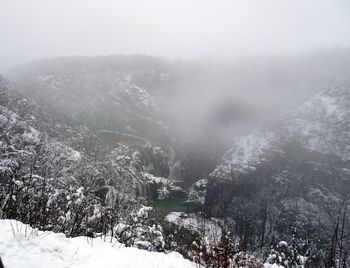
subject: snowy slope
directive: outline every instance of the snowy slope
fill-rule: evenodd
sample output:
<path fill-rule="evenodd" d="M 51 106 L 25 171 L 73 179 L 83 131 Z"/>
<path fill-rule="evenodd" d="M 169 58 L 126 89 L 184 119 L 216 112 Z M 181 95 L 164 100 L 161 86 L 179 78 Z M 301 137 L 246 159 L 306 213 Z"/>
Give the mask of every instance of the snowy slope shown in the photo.
<path fill-rule="evenodd" d="M 253 130 L 251 134 L 245 137 L 235 138 L 232 148 L 225 153 L 222 163 L 220 163 L 211 175 L 213 177 L 227 179 L 240 174 L 252 172 L 261 164 L 280 157 L 285 154 L 284 149 L 285 145 L 292 142 L 295 142 L 307 151 L 320 153 L 327 155 L 334 155 L 340 158 L 344 161 L 350 160 L 350 94 L 349 85 L 344 85 L 340 86 L 334 86 L 328 90 L 320 93 L 294 111 L 268 120 L 260 127 Z"/>
<path fill-rule="evenodd" d="M 112 243 L 106 242 L 100 238 L 91 239 L 86 237 L 68 238 L 61 234 L 50 232 L 43 232 L 35 230 L 17 221 L 11 220 L 0 220 L 0 254 L 6 268 L 30 268 L 51 267 L 49 268 L 82 267 L 105 267 L 131 268 L 138 267 L 153 268 L 157 267 L 162 268 L 194 268 L 196 265 L 185 259 L 178 253 L 172 253 L 168 254 L 144 251 L 134 248 L 126 248 L 114 241 Z"/>
<path fill-rule="evenodd" d="M 277 134 L 273 131 L 267 130 L 261 128 L 257 128 L 250 134 L 248 136 L 236 138 L 234 141 L 234 146 L 230 150 L 225 153 L 222 163 L 218 165 L 218 166 L 211 175 L 214 176 L 224 178 L 228 176 L 234 175 L 238 173 L 246 173 L 255 170 L 257 165 L 258 165 L 269 160 L 269 158 L 274 157 L 277 155 L 283 154 L 283 152 L 278 146 L 279 142 L 279 138 Z M 265 153 L 269 152 L 269 154 Z"/>
<path fill-rule="evenodd" d="M 13 218 L 44 230 L 58 231 L 72 237 L 82 235 L 92 230 L 97 233 L 107 229 L 100 224 L 92 223 L 102 220 L 105 214 L 112 217 L 109 212 L 117 201 L 123 209 L 118 210 L 118 219 L 123 222 L 128 222 L 147 199 L 165 198 L 180 193 L 180 189 L 174 187 L 173 183 L 161 176 L 164 172 L 157 177 L 146 172 L 145 164 L 157 162 L 161 168 L 160 160 L 166 161 L 166 153 L 159 147 L 156 151 L 150 144 L 147 148 L 152 152 L 144 152 L 126 145 L 116 144 L 112 150 L 104 153 L 103 158 L 97 160 L 93 155 L 94 147 L 100 144 L 93 132 L 86 127 L 82 128 L 74 128 L 58 123 L 46 113 L 31 99 L 26 99 L 6 83 L 0 84 L 0 218 Z M 154 166 L 146 171 L 151 172 L 158 168 Z M 148 162 L 144 163 L 144 155 L 148 156 Z M 77 217 L 82 220 L 76 224 Z M 151 236 L 148 242 L 154 242 Z M 114 226 L 114 221 L 108 221 Z M 153 157 L 157 153 L 159 157 Z M 144 236 L 141 241 L 145 241 Z"/>
<path fill-rule="evenodd" d="M 328 207 L 332 206 L 336 209 L 350 191 L 350 86 L 345 84 L 319 93 L 306 103 L 294 111 L 268 119 L 262 126 L 254 130 L 250 135 L 236 139 L 232 147 L 225 155 L 222 161 L 210 175 L 206 188 L 205 205 L 211 216 L 216 217 L 221 217 L 229 215 L 242 215 L 242 218 L 251 216 L 252 211 L 260 211 L 262 200 L 268 200 L 271 213 L 279 217 L 283 211 L 290 210 L 297 211 L 298 219 L 297 226 L 312 226 L 315 239 L 328 239 L 329 234 L 320 230 L 332 230 Z M 287 217 L 278 224 L 281 240 L 293 235 L 290 231 L 289 224 L 284 224 L 291 220 Z M 298 228 L 298 236 L 304 237 L 305 228 Z M 260 217 L 256 217 L 256 222 L 263 221 Z M 319 247 L 326 247 L 325 243 Z M 271 236 L 271 240 L 276 239 Z"/>
<path fill-rule="evenodd" d="M 303 105 L 296 111 L 290 115 L 291 119 L 287 128 L 293 137 L 299 141 L 302 146 L 310 151 L 315 151 L 324 154 L 332 154 L 340 157 L 343 161 L 350 160 L 350 85 L 343 85 L 341 86 L 332 86 L 329 90 L 319 93 L 308 102 Z"/>
<path fill-rule="evenodd" d="M 30 63 L 14 69 L 9 76 L 10 80 L 21 90 L 23 94 L 32 98 L 49 112 L 58 116 L 60 120 L 66 123 L 76 125 L 84 124 L 92 125 L 98 129 L 106 129 L 134 135 L 155 140 L 160 136 L 166 138 L 168 134 L 165 124 L 161 120 L 160 110 L 153 87 L 160 88 L 167 83 L 166 74 L 158 72 L 136 65 L 131 67 L 119 57 L 98 57 L 94 58 L 76 57 L 66 58 L 48 59 Z"/>

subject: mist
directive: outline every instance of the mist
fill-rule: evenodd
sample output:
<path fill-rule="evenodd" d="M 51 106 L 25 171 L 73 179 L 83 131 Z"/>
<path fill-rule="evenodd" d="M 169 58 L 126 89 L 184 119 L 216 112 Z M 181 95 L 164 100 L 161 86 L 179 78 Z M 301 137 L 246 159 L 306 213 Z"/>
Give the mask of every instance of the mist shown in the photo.
<path fill-rule="evenodd" d="M 182 68 L 182 77 L 172 85 L 173 89 L 164 91 L 169 93 L 159 99 L 166 122 L 185 139 L 196 146 L 210 150 L 220 146 L 223 151 L 232 143 L 234 137 L 246 135 L 255 127 L 261 125 L 269 116 L 278 116 L 289 112 L 297 108 L 310 99 L 316 94 L 336 85 L 342 85 L 345 81 L 349 81 L 350 69 L 350 49 L 331 49 L 299 54 L 262 57 L 237 57 L 233 59 L 220 60 L 211 58 L 194 61 Z"/>
<path fill-rule="evenodd" d="M 2 1 L 0 23 L 1 48 L 0 53 L 0 72 L 5 72 L 17 65 L 36 59 L 77 55 L 84 56 L 127 54 L 151 55 L 181 62 L 178 68 L 182 70 L 178 80 L 170 86 L 176 89 L 159 98 L 165 117 L 181 135 L 199 141 L 205 133 L 221 130 L 208 136 L 220 136 L 225 140 L 249 131 L 253 125 L 268 115 L 283 112 L 301 104 L 316 92 L 329 87 L 336 77 L 344 76 L 348 72 L 347 60 L 350 41 L 350 4 L 347 0 L 331 1 L 324 0 L 300 1 L 289 0 L 247 1 L 191 1 L 183 0 L 177 1 L 147 0 L 137 1 L 79 0 L 71 1 L 35 0 L 25 1 Z"/>
<path fill-rule="evenodd" d="M 245 55 L 250 56 L 301 53 L 327 48 L 346 47 L 350 44 L 350 3 L 345 0 L 332 1 L 326 0 L 295 1 L 291 0 L 281 1 L 272 0 L 262 1 L 255 0 L 247 1 L 234 0 L 206 1 L 187 0 L 173 1 L 168 0 L 114 1 L 104 0 L 100 1 L 94 0 L 57 1 L 51 0 L 3 0 L 1 4 L 0 29 L 1 40 L 0 63 L 0 72 L 8 69 L 20 63 L 44 57 L 82 55 L 132 54 L 137 53 L 174 59 L 178 58 L 185 59 L 199 58 L 208 56 L 225 58 Z"/>
<path fill-rule="evenodd" d="M 349 208 L 350 176 L 350 0 L 0 0 L 0 267 L 78 267 L 203 267 L 207 268 L 250 267 L 306 267 L 311 268 L 350 267 L 350 212 Z"/>

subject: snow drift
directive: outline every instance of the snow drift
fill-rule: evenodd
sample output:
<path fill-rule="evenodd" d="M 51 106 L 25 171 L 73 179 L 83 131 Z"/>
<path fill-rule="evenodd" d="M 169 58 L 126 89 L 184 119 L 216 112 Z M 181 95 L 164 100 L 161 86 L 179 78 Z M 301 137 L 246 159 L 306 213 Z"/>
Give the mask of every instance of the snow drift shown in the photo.
<path fill-rule="evenodd" d="M 195 264 L 183 258 L 180 254 L 173 252 L 169 254 L 145 251 L 134 248 L 126 248 L 118 242 L 112 241 L 112 243 L 106 242 L 101 238 L 90 238 L 86 237 L 66 238 L 63 234 L 46 231 L 39 231 L 15 220 L 0 220 L 0 254 L 6 268 L 38 268 L 42 267 L 59 268 L 75 268 L 104 267 L 133 268 L 137 267 L 150 268 L 158 267 L 167 268 L 195 268 Z"/>

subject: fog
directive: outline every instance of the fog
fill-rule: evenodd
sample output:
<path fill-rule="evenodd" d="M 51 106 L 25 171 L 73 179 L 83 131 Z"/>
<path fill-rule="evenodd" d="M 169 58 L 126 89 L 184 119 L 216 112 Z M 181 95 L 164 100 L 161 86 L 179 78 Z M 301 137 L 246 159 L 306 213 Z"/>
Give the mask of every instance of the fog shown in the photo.
<path fill-rule="evenodd" d="M 330 49 L 305 54 L 262 57 L 237 57 L 233 60 L 202 59 L 193 63 L 192 69 L 182 71 L 188 75 L 175 85 L 175 90 L 162 101 L 164 110 L 169 117 L 167 121 L 174 124 L 181 134 L 198 144 L 204 144 L 207 148 L 211 145 L 216 146 L 215 142 L 221 143 L 224 147 L 231 143 L 235 136 L 248 134 L 252 128 L 264 122 L 268 117 L 292 111 L 310 99 L 316 94 L 333 86 L 348 82 L 350 73 L 350 49 Z"/>
<path fill-rule="evenodd" d="M 346 0 L 286 0 L 282 1 L 274 0 L 221 0 L 217 1 L 201 0 L 133 0 L 127 1 L 115 0 L 1 0 L 0 31 L 1 40 L 0 61 L 0 72 L 20 63 L 39 58 L 57 56 L 123 54 L 137 53 L 172 58 L 200 58 L 205 56 L 226 57 L 249 55 L 300 53 L 326 48 L 345 47 L 350 44 L 350 3 Z"/>
<path fill-rule="evenodd" d="M 177 134 L 198 144 L 208 144 L 208 141 L 229 144 L 234 136 L 245 134 L 267 116 L 284 112 L 301 104 L 317 92 L 328 87 L 337 80 L 349 75 L 350 19 L 350 2 L 346 0 L 282 0 L 221 0 L 217 1 L 201 0 L 137 0 L 124 1 L 118 0 L 2 0 L 0 22 L 1 47 L 0 52 L 0 72 L 4 72 L 19 64 L 45 57 L 113 55 L 137 54 L 155 56 L 155 62 L 165 57 L 165 69 L 159 68 L 160 73 L 170 72 L 171 80 L 165 93 L 155 96 L 161 107 L 163 119 Z M 70 68 L 76 63 L 66 62 L 63 68 Z M 95 92 L 105 82 L 101 82 L 94 88 Z M 103 62 L 103 57 L 95 62 L 88 62 L 94 64 Z M 77 66 L 84 68 L 81 61 Z M 45 67 L 41 72 L 46 73 Z"/>
<path fill-rule="evenodd" d="M 106 267 L 255 267 L 350 267 L 350 54 L 350 0 L 0 0 L 0 267 Z"/>

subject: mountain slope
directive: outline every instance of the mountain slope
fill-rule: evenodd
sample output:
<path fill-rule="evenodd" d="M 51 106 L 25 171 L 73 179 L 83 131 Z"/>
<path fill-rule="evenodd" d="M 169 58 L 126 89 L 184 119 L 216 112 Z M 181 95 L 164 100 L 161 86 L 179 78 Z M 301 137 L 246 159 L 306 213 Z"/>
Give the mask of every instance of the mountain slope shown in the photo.
<path fill-rule="evenodd" d="M 249 135 L 245 137 L 236 139 L 233 148 L 228 151 L 224 157 L 224 161 L 213 173 L 213 177 L 222 170 L 224 176 L 231 172 L 242 172 L 253 170 L 263 162 L 267 162 L 269 157 L 276 157 L 282 154 L 281 146 L 292 141 L 297 143 L 303 148 L 311 152 L 316 152 L 327 155 L 328 154 L 340 157 L 342 161 L 350 160 L 350 90 L 344 86 L 342 87 L 334 87 L 327 91 L 318 94 L 310 101 L 303 105 L 295 111 L 286 114 L 280 117 L 272 118 L 262 127 L 256 129 Z"/>
<path fill-rule="evenodd" d="M 317 243 L 323 244 L 330 239 L 336 213 L 342 209 L 342 204 L 350 189 L 350 115 L 350 85 L 342 85 L 320 93 L 296 110 L 268 120 L 260 127 L 255 129 L 250 135 L 236 139 L 233 146 L 225 155 L 222 161 L 211 174 L 207 184 L 205 206 L 207 211 L 210 215 L 232 218 L 231 227 L 236 234 L 242 237 L 249 234 L 248 243 L 252 246 L 267 244 L 274 240 L 276 236 L 282 239 L 286 239 L 291 237 L 319 239 Z M 350 217 L 347 212 L 346 217 Z"/>
<path fill-rule="evenodd" d="M 33 100 L 24 97 L 5 83 L 0 83 L 0 90 L 0 208 L 0 217 L 16 219 L 42 229 L 64 232 L 68 236 L 75 236 L 85 234 L 89 232 L 107 232 L 107 226 L 116 224 L 117 219 L 121 222 L 133 221 L 134 215 L 142 205 L 150 202 L 159 198 L 165 198 L 175 194 L 184 193 L 170 181 L 163 177 L 157 177 L 148 173 L 147 170 L 161 169 L 161 167 L 146 168 L 145 164 L 152 164 L 158 156 L 162 160 L 160 148 L 156 149 L 150 145 L 148 153 L 123 144 L 117 144 L 109 151 L 102 153 L 97 148 L 100 141 L 93 132 L 86 127 L 71 127 L 65 124 L 56 122 L 54 117 L 40 108 Z M 149 158 L 146 162 L 144 154 L 155 159 Z"/>
<path fill-rule="evenodd" d="M 155 99 L 157 92 L 167 83 L 169 75 L 162 72 L 165 64 L 161 60 L 136 56 L 132 57 L 114 56 L 116 57 L 101 57 L 89 58 L 79 57 L 48 59 L 27 64 L 14 69 L 9 76 L 11 80 L 17 84 L 24 94 L 30 96 L 51 113 L 55 114 L 63 121 L 72 125 L 81 125 L 86 124 L 95 129 L 106 129 L 134 135 L 156 141 L 166 139 L 168 134 L 165 126 L 161 121 L 158 104 Z"/>

